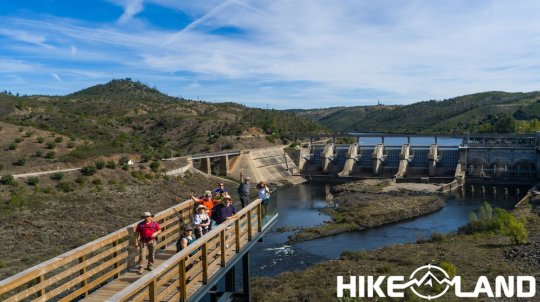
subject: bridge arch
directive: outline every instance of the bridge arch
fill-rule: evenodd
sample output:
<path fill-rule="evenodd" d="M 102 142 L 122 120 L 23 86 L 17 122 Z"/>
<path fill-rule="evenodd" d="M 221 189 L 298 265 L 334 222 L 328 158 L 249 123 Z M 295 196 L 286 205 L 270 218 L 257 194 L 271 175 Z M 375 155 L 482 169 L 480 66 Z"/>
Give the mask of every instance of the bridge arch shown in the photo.
<path fill-rule="evenodd" d="M 490 167 L 495 168 L 507 167 L 511 167 L 512 166 L 512 162 L 506 158 L 500 157 L 494 157 L 490 162 Z"/>
<path fill-rule="evenodd" d="M 488 161 L 483 157 L 477 156 L 476 157 L 472 157 L 472 158 L 468 160 L 468 166 L 470 167 L 472 166 L 473 168 L 488 167 L 489 165 Z"/>
<path fill-rule="evenodd" d="M 525 157 L 522 157 L 515 160 L 512 165 L 513 169 L 518 169 L 523 171 L 523 170 L 527 171 L 534 170 L 536 169 L 535 165 L 530 159 Z"/>

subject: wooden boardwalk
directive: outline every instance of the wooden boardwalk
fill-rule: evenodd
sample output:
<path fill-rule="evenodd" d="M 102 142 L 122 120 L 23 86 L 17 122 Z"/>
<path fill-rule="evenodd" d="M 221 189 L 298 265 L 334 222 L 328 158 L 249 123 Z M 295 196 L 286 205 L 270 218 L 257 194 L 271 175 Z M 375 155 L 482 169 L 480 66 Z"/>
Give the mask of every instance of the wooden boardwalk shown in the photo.
<path fill-rule="evenodd" d="M 88 302 L 102 302 L 107 300 L 133 283 L 137 281 L 150 272 L 146 269 L 143 274 L 139 274 L 136 265 L 135 267 L 125 272 L 113 281 L 98 289 L 91 293 L 85 298 L 79 301 Z M 165 249 L 157 252 L 155 262 L 154 268 L 156 268 L 176 254 L 176 248 L 174 244 Z M 214 255 L 212 260 L 208 267 L 208 271 L 209 277 L 214 276 L 222 267 L 220 262 L 216 255 L 219 256 L 219 248 L 214 249 L 209 251 L 209 254 Z M 188 297 L 190 296 L 203 286 L 200 273 L 196 275 L 188 289 Z M 226 248 L 226 259 L 229 260 L 234 257 L 236 253 L 234 244 Z M 241 240 L 241 245 L 245 245 L 248 241 L 247 236 L 243 236 Z M 170 282 L 178 282 L 177 278 L 173 278 Z M 200 261 L 194 261 L 194 266 L 195 268 Z M 144 301 L 148 301 L 146 298 Z"/>
<path fill-rule="evenodd" d="M 111 297 L 115 294 L 141 278 L 143 276 L 149 272 L 147 269 L 143 274 L 138 274 L 138 269 L 135 267 L 125 272 L 113 281 L 98 289 L 90 294 L 85 298 L 80 301 L 89 302 L 101 302 L 106 300 Z M 176 253 L 176 249 L 174 245 L 171 245 L 164 250 L 160 250 L 156 253 L 156 257 L 154 267 L 158 266 L 171 257 Z"/>
<path fill-rule="evenodd" d="M 27 301 L 82 301 L 106 301 L 185 301 L 197 299 L 223 276 L 262 235 L 277 217 L 277 213 L 263 217 L 261 200 L 257 199 L 238 212 L 236 216 L 217 226 L 213 230 L 177 254 L 175 245 L 180 231 L 184 225 L 191 223 L 194 205 L 193 201 L 189 200 L 157 214 L 155 218 L 163 229 L 158 243 L 154 269 L 139 275 L 136 263 L 128 268 L 138 255 L 132 244 L 136 223 L 42 263 L 7 279 L 0 281 L 0 300 L 8 302 Z"/>

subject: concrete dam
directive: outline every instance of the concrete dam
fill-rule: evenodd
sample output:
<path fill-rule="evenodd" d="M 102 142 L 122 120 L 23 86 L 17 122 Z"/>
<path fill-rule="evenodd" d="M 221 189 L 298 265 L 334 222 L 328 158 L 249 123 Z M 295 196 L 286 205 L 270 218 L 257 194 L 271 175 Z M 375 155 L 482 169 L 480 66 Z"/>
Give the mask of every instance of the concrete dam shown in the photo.
<path fill-rule="evenodd" d="M 453 145 L 438 145 L 436 135 L 433 144 L 418 144 L 411 141 L 416 137 L 426 137 L 421 135 L 373 134 L 351 135 L 358 141 L 363 137 L 379 137 L 383 143 L 371 144 L 337 144 L 331 141 L 337 137 L 326 137 L 326 143 L 307 143 L 299 147 L 276 147 L 252 150 L 230 151 L 208 154 L 195 155 L 190 158 L 193 166 L 208 174 L 228 176 L 236 178 L 242 172 L 252 177 L 253 181 L 263 180 L 273 182 L 288 181 L 295 183 L 294 177 L 316 178 L 346 178 L 355 179 L 378 178 L 389 178 L 399 182 L 420 182 L 447 183 L 443 190 L 453 189 L 467 183 L 477 183 L 515 185 L 528 185 L 537 183 L 540 164 L 540 132 L 533 134 L 472 134 L 458 137 L 460 142 Z M 407 138 L 407 143 L 399 145 L 393 144 L 384 144 L 392 137 Z"/>

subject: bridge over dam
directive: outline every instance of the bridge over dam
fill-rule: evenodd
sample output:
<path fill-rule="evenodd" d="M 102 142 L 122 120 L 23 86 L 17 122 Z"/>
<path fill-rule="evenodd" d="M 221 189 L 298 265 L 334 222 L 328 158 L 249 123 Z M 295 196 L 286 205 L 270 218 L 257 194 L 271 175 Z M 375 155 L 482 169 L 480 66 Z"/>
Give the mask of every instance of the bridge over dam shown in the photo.
<path fill-rule="evenodd" d="M 434 137 L 434 143 L 427 145 L 415 144 L 410 141 L 416 136 L 391 134 L 382 135 L 378 134 L 364 135 L 360 137 L 380 137 L 381 143 L 375 144 L 337 144 L 333 143 L 319 144 L 311 144 L 297 151 L 295 158 L 299 170 L 306 176 L 326 176 L 360 178 L 392 178 L 397 181 L 410 182 L 449 182 L 451 186 L 460 186 L 466 181 L 470 183 L 513 184 L 536 184 L 539 175 L 540 155 L 540 132 L 535 134 L 473 134 L 459 137 L 461 143 L 452 145 L 437 145 L 438 136 Z M 384 144 L 385 138 L 398 136 L 405 138 L 407 143 L 400 145 Z"/>

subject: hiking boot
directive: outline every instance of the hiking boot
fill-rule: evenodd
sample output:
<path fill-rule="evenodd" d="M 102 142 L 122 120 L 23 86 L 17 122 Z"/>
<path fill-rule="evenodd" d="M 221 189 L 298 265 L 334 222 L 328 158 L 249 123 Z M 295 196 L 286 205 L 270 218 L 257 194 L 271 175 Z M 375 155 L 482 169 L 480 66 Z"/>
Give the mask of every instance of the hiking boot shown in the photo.
<path fill-rule="evenodd" d="M 147 268 L 148 271 L 152 271 L 153 269 L 153 267 L 149 266 Z"/>
<path fill-rule="evenodd" d="M 144 271 L 144 269 L 141 265 L 141 267 L 139 267 L 137 272 L 138 272 L 139 275 L 142 275 Z"/>

